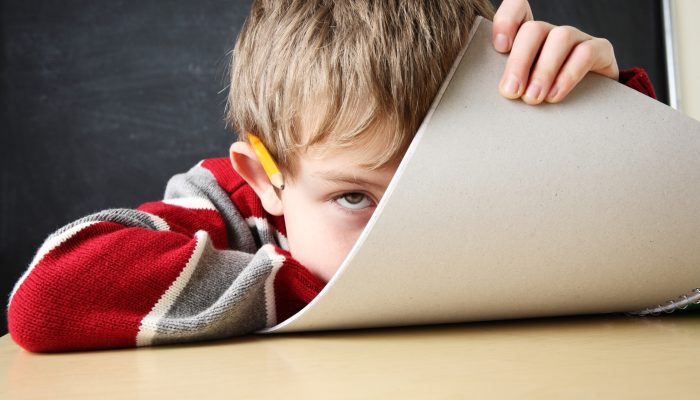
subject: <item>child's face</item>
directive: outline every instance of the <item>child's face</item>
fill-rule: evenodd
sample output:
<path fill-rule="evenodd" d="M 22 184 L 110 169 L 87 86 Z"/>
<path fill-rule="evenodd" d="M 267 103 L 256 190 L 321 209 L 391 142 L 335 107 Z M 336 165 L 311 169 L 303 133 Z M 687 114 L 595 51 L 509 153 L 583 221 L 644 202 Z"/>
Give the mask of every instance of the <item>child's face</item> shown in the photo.
<path fill-rule="evenodd" d="M 371 170 L 362 166 L 372 156 L 371 151 L 380 152 L 381 148 L 358 145 L 354 147 L 335 151 L 322 153 L 311 151 L 299 157 L 294 180 L 287 181 L 285 188 L 280 194 L 290 250 L 293 257 L 318 276 L 326 281 L 330 279 L 340 266 L 354 244 L 370 218 L 396 170 L 398 163 L 394 163 L 376 170 Z"/>

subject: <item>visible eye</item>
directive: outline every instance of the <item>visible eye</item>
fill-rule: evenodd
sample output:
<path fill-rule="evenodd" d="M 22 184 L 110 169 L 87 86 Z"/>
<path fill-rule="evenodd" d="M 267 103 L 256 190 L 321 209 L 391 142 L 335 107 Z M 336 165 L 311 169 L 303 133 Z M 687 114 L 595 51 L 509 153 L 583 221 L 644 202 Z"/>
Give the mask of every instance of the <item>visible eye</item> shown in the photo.
<path fill-rule="evenodd" d="M 358 192 L 349 192 L 341 195 L 335 199 L 338 204 L 342 207 L 352 210 L 358 210 L 366 208 L 372 205 L 372 200 L 366 195 L 362 193 Z"/>

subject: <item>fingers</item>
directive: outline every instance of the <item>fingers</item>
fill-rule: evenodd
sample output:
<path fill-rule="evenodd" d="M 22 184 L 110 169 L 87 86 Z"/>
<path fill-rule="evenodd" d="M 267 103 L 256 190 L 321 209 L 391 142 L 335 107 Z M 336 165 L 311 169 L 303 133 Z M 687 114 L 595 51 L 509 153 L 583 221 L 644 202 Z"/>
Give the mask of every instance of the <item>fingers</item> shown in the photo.
<path fill-rule="evenodd" d="M 561 101 L 581 80 L 590 71 L 618 80 L 619 73 L 612 46 L 608 40 L 593 37 L 570 26 L 556 26 L 540 21 L 528 21 L 522 25 L 517 33 L 499 85 L 499 90 L 503 96 L 512 99 L 520 98 L 529 105 L 539 104 L 544 101 L 551 102 Z"/>
<path fill-rule="evenodd" d="M 527 0 L 503 0 L 495 15 L 493 20 L 492 39 L 493 44 L 496 50 L 502 53 L 506 53 L 510 51 L 515 39 L 520 26 L 525 22 L 533 20 L 533 15 Z"/>
<path fill-rule="evenodd" d="M 523 96 L 523 101 L 529 104 L 539 104 L 549 95 L 555 81 L 563 65 L 574 48 L 580 44 L 592 38 L 588 35 L 575 28 L 567 26 L 554 27 L 550 30 L 542 47 L 538 58 L 534 67 L 530 73 L 528 85 Z M 555 87 L 555 92 L 559 89 Z"/>
<path fill-rule="evenodd" d="M 564 99 L 571 91 L 584 77 L 589 71 L 598 73 L 615 80 L 619 79 L 619 72 L 612 47 L 608 40 L 597 38 L 592 38 L 581 43 L 575 47 L 559 72 L 554 83 L 545 99 L 547 102 L 554 103 L 558 102 Z"/>
<path fill-rule="evenodd" d="M 515 99 L 522 96 L 528 82 L 530 70 L 547 36 L 554 26 L 549 23 L 529 21 L 522 25 L 515 38 L 512 49 L 507 61 L 506 66 L 499 87 L 500 92 L 504 96 L 511 99 Z"/>

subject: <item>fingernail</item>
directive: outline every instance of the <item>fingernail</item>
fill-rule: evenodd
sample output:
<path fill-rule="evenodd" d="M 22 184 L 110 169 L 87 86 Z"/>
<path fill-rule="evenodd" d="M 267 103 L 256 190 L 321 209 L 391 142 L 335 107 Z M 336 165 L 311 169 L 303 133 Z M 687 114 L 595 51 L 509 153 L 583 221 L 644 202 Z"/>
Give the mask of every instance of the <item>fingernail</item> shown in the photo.
<path fill-rule="evenodd" d="M 508 51 L 508 46 L 509 42 L 507 37 L 503 34 L 497 34 L 496 39 L 495 37 L 494 45 L 496 50 L 503 53 Z"/>
<path fill-rule="evenodd" d="M 511 98 L 515 98 L 519 96 L 520 88 L 520 81 L 516 78 L 511 76 L 507 79 L 502 87 L 503 92 L 507 97 Z"/>
<path fill-rule="evenodd" d="M 532 102 L 537 102 L 541 93 L 542 89 L 540 85 L 536 83 L 532 82 L 528 87 L 524 97 L 528 100 Z"/>
<path fill-rule="evenodd" d="M 549 94 L 547 96 L 546 100 L 549 101 L 553 101 L 557 94 L 559 90 L 558 85 L 555 84 L 550 90 Z"/>

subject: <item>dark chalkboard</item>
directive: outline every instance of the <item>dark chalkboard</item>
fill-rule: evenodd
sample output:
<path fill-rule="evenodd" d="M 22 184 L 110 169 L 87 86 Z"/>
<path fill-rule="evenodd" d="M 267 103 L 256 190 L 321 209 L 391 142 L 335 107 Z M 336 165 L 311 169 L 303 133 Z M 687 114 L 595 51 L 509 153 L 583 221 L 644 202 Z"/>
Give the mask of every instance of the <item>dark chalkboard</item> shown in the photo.
<path fill-rule="evenodd" d="M 638 66 L 646 69 L 655 87 L 658 99 L 668 105 L 668 85 L 665 61 L 665 53 L 663 37 L 663 21 L 660 0 L 535 0 L 530 2 L 536 19 L 543 20 L 559 25 L 572 25 L 591 35 L 606 38 L 614 45 L 618 66 L 622 69 Z"/>
<path fill-rule="evenodd" d="M 224 156 L 236 133 L 226 130 L 223 122 L 228 54 L 249 8 L 249 1 L 89 1 L 49 2 L 37 0 L 2 1 L 0 20 L 1 129 L 0 158 L 0 253 L 2 269 L 0 292 L 6 297 L 46 235 L 70 221 L 100 209 L 137 206 L 141 202 L 160 198 L 168 178 L 206 157 Z M 624 67 L 639 65 L 648 68 L 659 90 L 665 85 L 659 1 L 532 1 L 536 17 L 582 27 L 583 31 L 610 38 L 617 49 L 619 64 Z M 7 332 L 3 317 L 0 332 Z"/>

